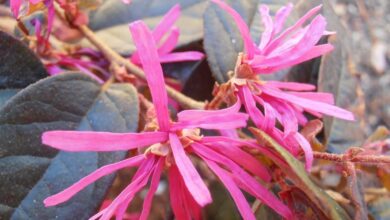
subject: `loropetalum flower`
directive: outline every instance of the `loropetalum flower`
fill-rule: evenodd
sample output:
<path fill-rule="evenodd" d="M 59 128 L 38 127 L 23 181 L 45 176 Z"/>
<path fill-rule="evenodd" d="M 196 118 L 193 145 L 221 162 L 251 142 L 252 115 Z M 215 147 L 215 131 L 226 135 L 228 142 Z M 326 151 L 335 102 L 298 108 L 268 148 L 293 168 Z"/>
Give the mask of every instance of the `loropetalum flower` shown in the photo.
<path fill-rule="evenodd" d="M 265 28 L 258 46 L 251 39 L 249 28 L 237 12 L 221 0 L 211 0 L 231 15 L 236 23 L 243 39 L 244 45 L 244 53 L 239 56 L 233 76 L 230 81 L 221 87 L 225 91 L 230 91 L 231 96 L 234 96 L 242 102 L 255 125 L 268 133 L 296 156 L 302 147 L 306 160 L 306 169 L 310 169 L 313 159 L 313 155 L 311 147 L 307 140 L 298 132 L 298 126 L 307 124 L 307 119 L 303 113 L 306 112 L 320 118 L 323 114 L 347 120 L 354 120 L 354 115 L 350 112 L 335 106 L 332 94 L 328 93 L 314 92 L 315 86 L 308 84 L 288 82 L 264 81 L 259 79 L 259 74 L 269 74 L 322 55 L 332 50 L 332 45 L 328 44 L 316 45 L 322 36 L 331 33 L 326 30 L 326 21 L 324 17 L 317 14 L 307 26 L 301 26 L 320 10 L 321 6 L 317 6 L 309 11 L 292 26 L 287 28 L 282 32 L 283 26 L 293 6 L 289 4 L 281 8 L 276 14 L 273 21 L 270 15 L 268 6 L 262 5 L 258 8 Z M 283 130 L 276 127 L 278 121 Z M 257 106 L 262 106 L 262 112 Z"/>
<path fill-rule="evenodd" d="M 180 6 L 181 5 L 177 4 L 168 11 L 164 16 L 161 21 L 157 24 L 152 33 L 154 40 L 158 47 L 158 51 L 159 59 L 160 63 L 169 63 L 187 61 L 195 61 L 200 60 L 204 57 L 203 53 L 196 51 L 176 52 L 172 52 L 175 48 L 177 44 L 179 39 L 180 31 L 174 24 L 179 19 L 180 13 Z M 132 54 L 130 59 L 134 63 L 140 65 L 140 59 L 137 51 Z"/>
<path fill-rule="evenodd" d="M 150 120 L 142 133 L 123 133 L 67 131 L 53 131 L 45 132 L 42 137 L 43 143 L 58 149 L 68 151 L 109 151 L 139 149 L 147 147 L 144 153 L 122 161 L 102 167 L 58 194 L 48 197 L 44 202 L 46 206 L 52 206 L 66 201 L 88 185 L 100 178 L 122 168 L 138 166 L 138 169 L 131 182 L 108 206 L 90 219 L 109 219 L 115 215 L 118 220 L 122 218 L 129 204 L 137 193 L 150 181 L 150 187 L 144 201 L 140 219 L 146 219 L 150 210 L 152 199 L 158 185 L 162 173 L 165 167 L 168 172 L 170 188 L 170 198 L 173 211 L 177 219 L 201 219 L 201 208 L 212 201 L 210 193 L 189 157 L 196 157 L 205 162 L 208 166 L 219 178 L 229 191 L 244 219 L 256 219 L 240 188 L 257 198 L 287 219 L 292 216 L 291 211 L 269 191 L 257 181 L 256 176 L 266 182 L 270 181 L 271 177 L 267 169 L 260 162 L 239 147 L 246 146 L 262 149 L 250 141 L 237 140 L 226 137 L 204 137 L 199 134 L 200 129 L 234 129 L 246 126 L 247 115 L 239 112 L 241 104 L 239 101 L 232 106 L 226 109 L 210 111 L 202 110 L 193 110 L 183 111 L 178 114 L 178 122 L 171 122 L 168 110 L 168 100 L 165 88 L 163 75 L 153 34 L 142 21 L 137 21 L 129 25 L 136 46 L 139 52 L 140 61 L 145 73 L 148 85 L 152 95 L 154 110 L 157 120 Z"/>

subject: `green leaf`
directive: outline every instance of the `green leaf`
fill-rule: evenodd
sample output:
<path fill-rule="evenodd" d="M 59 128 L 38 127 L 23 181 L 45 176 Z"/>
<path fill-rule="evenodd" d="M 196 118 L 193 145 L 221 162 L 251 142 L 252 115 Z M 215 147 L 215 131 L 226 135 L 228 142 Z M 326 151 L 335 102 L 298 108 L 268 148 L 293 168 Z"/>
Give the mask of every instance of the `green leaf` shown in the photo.
<path fill-rule="evenodd" d="M 265 144 L 266 146 L 271 148 L 284 159 L 287 164 L 280 163 L 276 163 L 286 174 L 287 176 L 291 178 L 295 185 L 301 189 L 319 209 L 323 211 L 325 216 L 326 216 L 330 219 L 335 219 L 346 220 L 350 218 L 344 210 L 337 203 L 320 188 L 316 186 L 310 178 L 301 162 L 295 158 L 286 150 L 268 135 L 264 132 L 256 128 L 249 128 L 252 133 L 260 144 Z"/>
<path fill-rule="evenodd" d="M 133 132 L 137 130 L 139 110 L 138 97 L 135 88 L 128 84 L 109 84 L 102 86 L 97 82 L 84 74 L 78 73 L 66 73 L 47 78 L 31 85 L 21 91 L 7 102 L 0 110 L 0 141 L 0 217 L 6 219 L 69 219 L 82 219 L 92 216 L 100 204 L 113 180 L 113 175 L 105 177 L 88 187 L 65 204 L 49 208 L 43 206 L 43 199 L 64 189 L 91 172 L 104 165 L 118 161 L 125 157 L 126 152 L 113 152 L 107 153 L 85 152 L 80 153 L 70 152 L 60 152 L 41 143 L 41 136 L 43 132 L 50 130 L 85 130 L 119 132 Z"/>
<path fill-rule="evenodd" d="M 1 53 L 0 58 L 0 108 L 14 95 L 20 90 L 33 83 L 48 76 L 44 66 L 38 57 L 23 43 L 19 40 L 8 34 L 0 30 L 0 49 Z"/>

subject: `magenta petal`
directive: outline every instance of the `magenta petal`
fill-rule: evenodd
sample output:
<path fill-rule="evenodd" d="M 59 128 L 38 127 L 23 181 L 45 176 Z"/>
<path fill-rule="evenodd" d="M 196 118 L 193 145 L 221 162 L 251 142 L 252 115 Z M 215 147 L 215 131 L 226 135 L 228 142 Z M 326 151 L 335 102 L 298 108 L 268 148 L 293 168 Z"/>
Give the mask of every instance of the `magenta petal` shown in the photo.
<path fill-rule="evenodd" d="M 110 174 L 117 170 L 127 167 L 131 167 L 139 165 L 145 158 L 143 154 L 132 158 L 128 159 L 112 164 L 104 166 L 95 171 L 87 176 L 86 176 L 68 188 L 59 193 L 56 194 L 49 197 L 44 200 L 45 207 L 57 205 L 64 202 L 68 200 L 80 191 L 90 184 L 94 182 L 102 177 Z"/>
<path fill-rule="evenodd" d="M 212 160 L 224 165 L 229 169 L 230 169 L 235 180 L 245 187 L 242 188 L 255 196 L 262 201 L 268 206 L 274 209 L 278 213 L 284 217 L 288 219 L 291 217 L 291 212 L 286 205 L 285 205 L 280 201 L 267 189 L 257 182 L 255 178 L 254 178 L 230 160 L 223 156 L 216 153 L 212 150 L 202 146 L 203 145 L 197 145 L 193 147 L 194 151 L 198 153 L 201 156 L 211 169 L 212 169 L 209 162 Z"/>
<path fill-rule="evenodd" d="M 128 205 L 132 200 L 137 192 L 138 192 L 146 185 L 151 174 L 155 166 L 155 157 L 149 157 L 144 160 L 136 174 L 137 178 L 133 179 L 131 183 L 121 192 L 107 208 L 103 211 L 101 216 L 101 220 L 109 220 L 115 214 L 120 218 L 125 212 Z"/>
<path fill-rule="evenodd" d="M 154 29 L 152 34 L 155 41 L 155 42 L 159 42 L 165 34 L 169 30 L 173 27 L 174 23 L 176 22 L 180 15 L 180 6 L 181 5 L 177 4 L 171 8 L 164 16 L 157 26 Z"/>
<path fill-rule="evenodd" d="M 300 106 L 306 109 L 336 117 L 347 120 L 354 120 L 354 117 L 352 113 L 348 111 L 338 107 L 321 102 L 315 101 L 310 100 L 291 95 L 285 92 L 278 91 L 274 89 L 268 88 L 264 86 L 260 86 L 262 91 L 267 94 L 294 104 L 298 106 Z"/>
<path fill-rule="evenodd" d="M 300 58 L 316 44 L 322 36 L 326 26 L 326 22 L 325 18 L 318 14 L 313 20 L 308 27 L 306 31 L 301 34 L 303 34 L 299 41 L 293 44 L 294 45 L 285 51 L 282 52 L 272 51 L 266 60 L 259 65 L 265 66 L 288 65 L 292 62 L 298 60 L 302 61 Z M 257 68 L 256 64 L 253 65 Z"/>
<path fill-rule="evenodd" d="M 299 133 L 295 133 L 294 137 L 300 145 L 301 146 L 303 151 L 305 155 L 306 162 L 305 167 L 308 172 L 310 172 L 311 166 L 312 168 L 313 158 L 313 152 L 310 143 Z"/>
<path fill-rule="evenodd" d="M 263 130 L 265 130 L 265 122 L 264 124 L 265 119 L 263 113 L 257 108 L 255 99 L 254 99 L 252 94 L 250 90 L 247 86 L 243 86 L 239 88 L 240 99 L 241 101 L 244 105 L 246 110 L 250 116 L 255 125 L 259 128 Z"/>
<path fill-rule="evenodd" d="M 271 52 L 276 48 L 282 43 L 283 43 L 284 39 L 301 27 L 308 19 L 314 15 L 321 9 L 322 5 L 320 5 L 312 9 L 303 16 L 292 26 L 288 28 L 280 35 L 276 38 L 265 48 L 264 53 L 267 54 Z"/>
<path fill-rule="evenodd" d="M 195 61 L 200 60 L 204 58 L 204 54 L 200 52 L 194 51 L 188 51 L 186 52 L 174 52 L 162 55 L 160 55 L 159 60 L 159 62 L 164 63 L 180 62 L 189 61 Z"/>
<path fill-rule="evenodd" d="M 167 54 L 173 50 L 174 50 L 175 47 L 178 41 L 180 33 L 179 29 L 177 27 L 173 27 L 171 31 L 168 36 L 167 36 L 165 41 L 161 44 L 159 46 L 158 50 L 158 54 L 161 56 L 161 54 Z M 161 57 L 159 58 L 161 59 Z"/>
<path fill-rule="evenodd" d="M 186 154 L 180 141 L 175 134 L 170 133 L 169 136 L 171 147 L 175 162 L 178 168 L 186 186 L 193 197 L 198 204 L 203 207 L 204 206 L 212 201 L 210 193 L 207 187 L 201 178 L 199 174 Z"/>
<path fill-rule="evenodd" d="M 292 219 L 292 213 L 290 209 L 278 199 L 266 188 L 260 184 L 252 177 L 246 173 L 244 172 L 240 172 L 242 173 L 233 173 L 233 175 L 234 179 L 242 185 L 244 186 L 243 189 L 247 191 L 260 200 L 266 205 L 273 209 L 274 210 L 279 214 L 286 219 Z"/>
<path fill-rule="evenodd" d="M 317 92 L 290 92 L 288 93 L 302 98 L 303 98 L 317 101 L 326 103 L 332 105 L 334 105 L 335 104 L 333 94 L 329 93 Z"/>
<path fill-rule="evenodd" d="M 176 219 L 181 220 L 191 220 L 191 216 L 188 209 L 186 208 L 185 203 L 183 196 L 183 182 L 180 176 L 180 174 L 176 166 L 172 165 L 174 166 L 171 166 L 168 173 L 169 183 L 170 203 Z"/>
<path fill-rule="evenodd" d="M 231 160 L 238 164 L 247 170 L 259 177 L 265 181 L 269 182 L 271 179 L 271 175 L 270 175 L 268 170 L 256 159 L 252 156 L 239 148 L 229 143 L 221 144 L 213 143 L 209 143 L 211 144 L 206 145 L 214 149 Z"/>
<path fill-rule="evenodd" d="M 220 7 L 231 15 L 236 23 L 244 42 L 244 46 L 248 59 L 252 59 L 255 53 L 255 46 L 251 37 L 249 29 L 246 23 L 236 11 L 227 4 L 224 2 L 220 0 L 212 0 L 212 1 L 220 6 Z"/>
<path fill-rule="evenodd" d="M 99 132 L 77 131 L 49 131 L 42 134 L 42 143 L 61 150 L 68 151 L 106 151 L 127 150 L 150 145 L 155 143 L 167 141 L 167 133 L 163 132 L 155 132 L 133 133 L 121 133 Z"/>
<path fill-rule="evenodd" d="M 317 88 L 313 85 L 304 83 L 290 82 L 271 81 L 267 81 L 266 84 L 268 86 L 276 87 L 276 88 L 289 90 L 298 91 L 311 91 L 316 89 Z"/>
<path fill-rule="evenodd" d="M 259 8 L 260 13 L 262 18 L 262 21 L 264 26 L 264 30 L 262 34 L 260 43 L 259 48 L 261 50 L 263 50 L 265 47 L 271 40 L 272 39 L 274 30 L 273 23 L 272 19 L 269 13 L 269 7 L 265 5 L 261 5 Z"/>
<path fill-rule="evenodd" d="M 274 27 L 274 34 L 278 34 L 282 29 L 285 22 L 287 18 L 291 12 L 293 7 L 293 4 L 289 3 L 287 5 L 283 7 L 278 10 L 275 16 Z"/>
<path fill-rule="evenodd" d="M 157 190 L 161 175 L 163 169 L 164 163 L 165 158 L 160 158 L 158 161 L 158 162 L 153 174 L 150 186 L 150 188 L 144 200 L 141 215 L 139 219 L 141 220 L 145 220 L 147 219 L 150 212 L 150 209 L 152 204 L 152 200 L 154 195 L 156 191 Z"/>
<path fill-rule="evenodd" d="M 233 114 L 213 115 L 206 117 L 200 118 L 196 120 L 186 121 L 180 121 L 172 125 L 172 130 L 178 130 L 186 128 L 193 128 L 214 129 L 218 130 L 223 129 L 232 129 L 244 127 L 246 126 L 246 122 L 248 118 L 248 115 L 244 113 L 237 113 Z"/>
<path fill-rule="evenodd" d="M 221 168 L 215 163 L 206 159 L 205 160 L 205 161 L 210 169 L 215 173 L 224 185 L 229 192 L 233 199 L 240 213 L 244 220 L 256 220 L 251 208 L 248 203 L 245 197 L 233 180 L 226 171 Z"/>
<path fill-rule="evenodd" d="M 193 128 L 216 129 L 233 129 L 237 128 L 244 127 L 248 118 L 248 115 L 239 112 L 241 104 L 238 100 L 234 105 L 228 108 L 219 110 L 189 110 L 183 111 L 178 114 L 178 122 L 173 125 L 173 129 Z"/>
<path fill-rule="evenodd" d="M 235 104 L 227 108 L 219 110 L 186 110 L 182 111 L 179 113 L 177 115 L 179 121 L 184 121 L 195 120 L 201 118 L 226 114 L 233 114 L 239 112 L 241 106 L 241 102 L 238 100 Z"/>
<path fill-rule="evenodd" d="M 130 24 L 130 28 L 133 38 L 135 44 L 137 48 L 138 54 L 142 64 L 148 84 L 150 90 L 152 94 L 152 97 L 156 112 L 160 128 L 160 130 L 164 131 L 168 131 L 170 126 L 170 121 L 168 109 L 168 100 L 162 68 L 159 62 L 159 57 L 157 51 L 157 47 L 154 39 L 150 31 L 146 25 L 141 21 L 137 21 Z"/>

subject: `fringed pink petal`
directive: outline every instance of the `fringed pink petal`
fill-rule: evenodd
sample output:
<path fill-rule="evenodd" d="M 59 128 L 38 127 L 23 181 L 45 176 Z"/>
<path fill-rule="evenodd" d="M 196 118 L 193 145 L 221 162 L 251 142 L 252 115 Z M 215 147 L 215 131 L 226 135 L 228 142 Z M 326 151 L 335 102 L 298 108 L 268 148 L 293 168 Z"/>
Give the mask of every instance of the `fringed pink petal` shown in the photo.
<path fill-rule="evenodd" d="M 155 107 L 158 121 L 159 122 L 160 130 L 164 131 L 168 131 L 170 126 L 170 121 L 168 109 L 168 100 L 162 68 L 159 62 L 159 57 L 157 51 L 157 47 L 154 40 L 152 35 L 146 24 L 141 21 L 137 21 L 130 24 L 130 28 L 133 38 L 135 44 L 143 67 L 150 91 L 151 91 L 153 103 Z"/>
<path fill-rule="evenodd" d="M 136 174 L 137 178 L 133 179 L 131 183 L 122 191 L 106 209 L 102 210 L 103 211 L 100 218 L 102 220 L 110 220 L 113 215 L 118 215 L 120 219 L 124 214 L 128 205 L 132 200 L 137 192 L 138 192 L 147 184 L 149 177 L 150 177 L 155 166 L 155 157 L 149 157 L 144 160 Z"/>
<path fill-rule="evenodd" d="M 171 148 L 175 162 L 178 168 L 186 186 L 188 190 L 199 205 L 203 207 L 204 206 L 212 201 L 210 193 L 207 187 L 201 178 L 191 161 L 186 154 L 181 143 L 176 134 L 169 133 L 169 137 Z"/>
<path fill-rule="evenodd" d="M 326 103 L 332 105 L 336 104 L 335 103 L 334 99 L 333 94 L 329 93 L 317 92 L 287 92 L 290 94 L 303 98 L 317 101 Z"/>
<path fill-rule="evenodd" d="M 205 160 L 205 161 L 210 169 L 217 175 L 220 180 L 224 185 L 229 192 L 233 199 L 241 215 L 244 220 L 256 220 L 251 208 L 248 203 L 245 197 L 233 180 L 226 171 L 221 168 L 215 163 L 206 159 Z"/>
<path fill-rule="evenodd" d="M 287 65 L 288 64 L 299 59 L 308 51 L 319 41 L 322 36 L 326 26 L 326 21 L 324 17 L 320 15 L 317 15 L 310 24 L 307 29 L 299 39 L 299 42 L 293 43 L 294 46 L 289 48 L 287 51 L 279 52 L 275 52 L 275 55 L 269 55 L 267 59 L 263 61 L 260 65 L 265 66 Z M 254 64 L 255 68 L 258 66 Z"/>
<path fill-rule="evenodd" d="M 186 208 L 184 199 L 182 195 L 183 195 L 182 190 L 184 188 L 184 184 L 179 172 L 178 167 L 174 165 L 170 167 L 168 174 L 169 181 L 169 185 L 170 201 L 173 212 L 176 218 L 176 219 L 185 220 L 191 220 L 191 216 L 190 211 Z"/>
<path fill-rule="evenodd" d="M 182 192 L 186 206 L 189 211 L 192 218 L 190 219 L 197 220 L 202 220 L 202 208 L 194 199 L 186 187 L 182 187 Z"/>
<path fill-rule="evenodd" d="M 280 118 L 280 114 L 268 103 L 264 101 L 261 97 L 257 96 L 253 96 L 257 103 L 259 103 L 264 109 L 264 118 L 265 130 L 269 130 L 274 128 L 276 123 L 276 118 Z"/>
<path fill-rule="evenodd" d="M 218 110 L 184 110 L 177 114 L 178 120 L 179 121 L 184 121 L 195 120 L 199 118 L 202 118 L 212 116 L 229 114 L 233 114 L 239 112 L 241 106 L 241 102 L 238 100 L 235 104 L 227 108 Z"/>
<path fill-rule="evenodd" d="M 193 128 L 214 129 L 218 130 L 223 129 L 233 129 L 238 128 L 245 127 L 247 123 L 246 122 L 248 119 L 248 115 L 244 113 L 234 113 L 227 115 L 229 114 L 216 115 L 206 116 L 198 119 L 194 119 L 189 121 L 180 121 L 172 125 L 172 130 L 180 130 L 186 128 Z"/>
<path fill-rule="evenodd" d="M 292 61 L 288 62 L 281 63 L 277 63 L 273 66 L 268 66 L 264 67 L 261 63 L 258 65 L 254 65 L 252 66 L 253 70 L 255 73 L 266 74 L 274 73 L 275 72 L 286 68 L 312 59 L 323 55 L 332 51 L 334 47 L 332 45 L 328 44 L 322 44 L 324 45 L 320 45 L 312 47 L 307 53 L 300 57 Z"/>
<path fill-rule="evenodd" d="M 304 108 L 305 109 L 325 114 L 336 117 L 341 119 L 350 120 L 354 120 L 354 115 L 350 112 L 341 108 L 321 102 L 309 100 L 304 98 L 296 97 L 298 96 L 291 95 L 285 92 L 278 91 L 274 89 L 268 88 L 264 86 L 260 86 L 262 91 L 267 94 L 274 97 L 284 100 L 288 102 Z"/>
<path fill-rule="evenodd" d="M 134 175 L 131 179 L 131 182 L 135 181 L 139 178 L 146 173 L 155 173 L 157 168 L 158 168 L 160 161 L 161 163 L 161 158 L 159 159 L 155 165 L 154 166 L 154 162 L 158 158 L 153 155 L 148 155 L 150 156 L 146 159 L 147 161 L 142 164 Z M 115 212 L 116 218 L 116 220 L 122 220 L 123 218 L 126 214 L 127 209 L 129 205 L 133 199 L 135 195 L 135 193 L 130 194 L 132 195 L 126 197 L 123 202 L 120 203 L 117 208 Z M 149 167 L 153 166 L 153 170 L 149 170 L 152 169 Z M 136 218 L 139 219 L 139 218 L 140 217 Z"/>
<path fill-rule="evenodd" d="M 132 133 L 119 133 L 101 132 L 79 131 L 49 131 L 42 134 L 42 143 L 61 150 L 68 151 L 107 151 L 128 150 L 150 145 L 156 143 L 166 141 L 168 137 L 167 133 L 163 132 L 154 132 Z"/>
<path fill-rule="evenodd" d="M 166 54 L 160 55 L 159 58 L 159 62 L 164 63 L 182 62 L 189 61 L 195 61 L 200 60 L 204 58 L 204 54 L 200 52 L 194 51 L 188 51 L 186 52 L 174 52 Z"/>
<path fill-rule="evenodd" d="M 284 130 L 284 137 L 285 137 L 291 133 L 296 133 L 298 130 L 298 120 L 295 113 L 294 109 L 287 103 L 282 100 L 274 99 L 276 98 L 264 96 L 265 100 L 272 105 L 273 108 L 275 108 L 279 115 L 278 120 L 283 126 Z"/>
<path fill-rule="evenodd" d="M 313 160 L 313 152 L 310 143 L 299 133 L 295 133 L 294 137 L 300 145 L 305 155 L 306 165 L 305 163 L 305 168 L 309 173 L 312 166 Z"/>
<path fill-rule="evenodd" d="M 271 181 L 271 176 L 269 173 L 268 169 L 265 168 L 259 161 L 249 154 L 237 147 L 228 143 L 223 144 L 211 143 L 209 144 L 207 144 L 207 145 L 220 153 L 252 173 L 267 182 Z"/>
<path fill-rule="evenodd" d="M 250 90 L 247 86 L 243 86 L 239 88 L 239 96 L 241 101 L 245 107 L 245 108 L 247 112 L 250 116 L 255 125 L 259 128 L 263 130 L 265 130 L 265 124 L 266 126 L 265 122 L 264 124 L 265 118 L 262 112 L 257 108 L 256 103 Z"/>
<path fill-rule="evenodd" d="M 181 9 L 179 4 L 177 4 L 171 8 L 164 16 L 159 23 L 154 29 L 152 33 L 155 42 L 159 42 L 165 34 L 168 31 L 172 28 L 174 24 L 178 19 L 179 18 Z"/>
<path fill-rule="evenodd" d="M 264 54 L 267 54 L 271 52 L 281 44 L 282 44 L 285 38 L 289 36 L 303 25 L 306 21 L 317 13 L 321 9 L 322 5 L 320 5 L 312 9 L 303 16 L 292 26 L 288 28 L 280 35 L 276 38 L 269 44 L 267 46 L 264 50 Z"/>
<path fill-rule="evenodd" d="M 166 39 L 163 43 L 159 44 L 158 52 L 161 57 L 162 54 L 166 54 L 174 50 L 178 42 L 179 37 L 180 33 L 179 29 L 177 27 L 173 27 Z"/>
<path fill-rule="evenodd" d="M 267 81 L 266 84 L 267 86 L 271 86 L 276 88 L 289 90 L 296 91 L 311 91 L 316 89 L 316 86 L 310 84 L 293 82 L 289 82 L 271 81 Z"/>
<path fill-rule="evenodd" d="M 287 5 L 283 7 L 278 10 L 275 16 L 274 25 L 274 35 L 278 34 L 282 29 L 288 16 L 289 16 L 293 8 L 293 4 L 292 3 L 288 3 Z"/>
<path fill-rule="evenodd" d="M 239 30 L 243 39 L 244 45 L 245 50 L 248 57 L 248 59 L 252 59 L 255 53 L 255 47 L 254 42 L 251 37 L 249 29 L 246 23 L 236 11 L 227 4 L 224 2 L 220 0 L 211 0 L 215 3 L 220 6 L 220 7 L 231 15 L 236 23 Z"/>
<path fill-rule="evenodd" d="M 260 14 L 261 14 L 262 22 L 264 26 L 264 30 L 262 34 L 261 39 L 259 46 L 259 49 L 262 51 L 265 47 L 271 40 L 273 36 L 274 30 L 274 25 L 271 17 L 269 13 L 269 7 L 265 5 L 261 5 L 259 8 Z"/>
<path fill-rule="evenodd" d="M 56 194 L 49 197 L 44 200 L 44 203 L 46 207 L 50 206 L 54 206 L 58 204 L 62 203 L 68 200 L 80 191 L 89 185 L 102 177 L 110 174 L 120 169 L 127 167 L 132 167 L 137 166 L 145 159 L 144 155 L 140 155 L 116 163 L 104 166 L 95 171 L 87 176 L 86 176 L 68 188 L 59 193 Z"/>
<path fill-rule="evenodd" d="M 141 220 L 147 220 L 151 208 L 152 202 L 153 197 L 158 187 L 164 164 L 165 160 L 165 158 L 160 158 L 158 161 L 152 177 L 150 187 L 148 192 L 144 200 L 141 215 L 139 218 Z"/>
<path fill-rule="evenodd" d="M 193 147 L 194 151 L 198 153 L 201 156 L 211 169 L 213 169 L 212 164 L 208 163 L 212 160 L 224 165 L 226 167 L 231 170 L 232 174 L 234 177 L 235 181 L 239 181 L 239 182 L 246 187 L 243 189 L 249 189 L 249 192 L 265 203 L 265 204 L 273 209 L 282 216 L 287 219 L 291 218 L 292 214 L 288 207 L 279 200 L 267 189 L 257 182 L 255 178 L 254 178 L 238 166 L 232 162 L 228 159 L 201 145 L 197 145 L 196 147 Z M 234 202 L 238 205 L 237 201 Z"/>
<path fill-rule="evenodd" d="M 273 209 L 276 213 L 280 214 L 283 218 L 288 219 L 292 219 L 292 213 L 290 209 L 277 198 L 266 188 L 260 184 L 251 176 L 244 172 L 239 172 L 241 173 L 233 173 L 234 180 L 238 182 L 242 185 L 244 186 L 243 190 L 249 190 L 248 192 L 261 201 L 266 205 Z"/>

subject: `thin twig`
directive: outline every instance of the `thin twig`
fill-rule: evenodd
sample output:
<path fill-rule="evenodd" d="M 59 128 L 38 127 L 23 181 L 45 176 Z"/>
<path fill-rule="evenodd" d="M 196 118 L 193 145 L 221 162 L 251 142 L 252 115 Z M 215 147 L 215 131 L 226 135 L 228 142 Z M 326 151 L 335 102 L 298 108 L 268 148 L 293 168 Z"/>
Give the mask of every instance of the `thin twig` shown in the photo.
<path fill-rule="evenodd" d="M 123 66 L 130 72 L 141 79 L 146 79 L 144 71 L 136 65 L 130 62 L 130 60 L 123 57 L 116 52 L 112 49 L 100 39 L 96 35 L 89 27 L 85 25 L 77 26 L 77 27 L 82 34 L 97 48 L 103 53 L 107 60 L 114 62 L 121 66 Z M 183 108 L 188 109 L 204 109 L 205 103 L 197 101 L 177 91 L 170 86 L 166 85 L 166 89 L 169 96 L 180 104 Z M 62 13 L 58 7 L 56 7 L 57 14 L 62 15 Z"/>
<path fill-rule="evenodd" d="M 343 163 L 345 162 L 362 163 L 378 164 L 383 163 L 390 163 L 390 156 L 376 155 L 356 155 L 352 156 L 345 154 L 337 154 L 321 152 L 314 152 L 314 158 Z"/>

